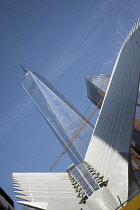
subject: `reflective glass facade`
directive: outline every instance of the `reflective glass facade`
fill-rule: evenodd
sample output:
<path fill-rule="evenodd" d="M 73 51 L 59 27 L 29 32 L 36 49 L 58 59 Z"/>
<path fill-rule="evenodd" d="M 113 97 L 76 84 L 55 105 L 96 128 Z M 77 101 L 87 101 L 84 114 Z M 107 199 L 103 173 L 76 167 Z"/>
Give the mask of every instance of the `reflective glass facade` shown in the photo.
<path fill-rule="evenodd" d="M 84 122 L 84 118 L 66 99 L 48 82 L 45 78 L 38 74 L 33 72 L 28 72 L 25 76 L 23 83 L 24 88 L 30 96 L 42 114 L 57 137 L 63 147 L 67 146 L 66 145 L 70 140 L 80 125 Z M 67 151 L 67 152 L 69 156 L 75 164 L 79 163 L 84 159 L 87 148 L 93 131 L 93 127 L 91 124 L 87 124 L 76 139 L 74 141 Z"/>
<path fill-rule="evenodd" d="M 96 174 L 93 170 L 89 171 L 88 167 L 89 166 L 84 163 L 81 163 L 75 167 L 71 170 L 69 172 L 70 179 L 71 179 L 76 188 L 78 188 L 79 193 L 81 191 L 85 193 L 88 197 L 91 196 L 92 193 L 100 188 L 98 184 L 94 178 L 98 178 L 98 174 L 97 176 Z M 94 177 L 93 175 L 94 173 Z"/>
<path fill-rule="evenodd" d="M 102 74 L 98 76 L 88 77 L 86 78 L 87 94 L 87 98 L 88 96 L 89 100 L 91 100 L 96 106 L 102 97 L 98 92 L 98 89 L 101 93 L 105 93 L 107 89 L 107 88 L 110 78 L 111 75 L 109 74 Z"/>

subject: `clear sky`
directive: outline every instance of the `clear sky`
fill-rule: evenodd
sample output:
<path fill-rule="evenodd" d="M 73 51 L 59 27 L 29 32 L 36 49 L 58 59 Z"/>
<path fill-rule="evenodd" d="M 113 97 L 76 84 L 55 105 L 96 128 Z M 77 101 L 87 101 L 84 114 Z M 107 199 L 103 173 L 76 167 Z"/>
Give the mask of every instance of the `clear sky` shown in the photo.
<path fill-rule="evenodd" d="M 21 86 L 24 75 L 17 64 L 18 60 L 28 70 L 35 71 L 45 77 L 82 113 L 86 111 L 89 101 L 86 96 L 86 90 L 85 77 L 96 75 L 103 73 L 111 73 L 117 54 L 126 36 L 134 24 L 140 16 L 140 0 L 0 0 L 0 70 L 1 74 L 0 79 L 0 93 L 1 98 L 0 103 L 0 157 L 1 163 L 0 168 L 1 172 L 0 177 L 0 185 L 14 201 L 17 210 L 21 210 L 21 206 L 17 205 L 12 184 L 12 172 L 48 172 L 50 166 L 62 150 L 56 138 L 37 109 Z M 53 171 L 65 171 L 70 162 L 66 154 Z"/>

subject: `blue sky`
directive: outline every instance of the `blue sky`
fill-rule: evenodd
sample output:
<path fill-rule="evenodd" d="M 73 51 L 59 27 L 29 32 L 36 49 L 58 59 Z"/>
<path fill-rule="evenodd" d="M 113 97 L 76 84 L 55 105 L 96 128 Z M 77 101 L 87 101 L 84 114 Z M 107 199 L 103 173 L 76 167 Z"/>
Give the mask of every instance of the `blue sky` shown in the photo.
<path fill-rule="evenodd" d="M 140 16 L 140 0 L 72 0 L 34 0 L 1 0 L 0 13 L 0 27 L 1 31 L 0 36 L 0 72 L 1 70 L 0 85 L 1 96 L 0 105 L 1 109 L 0 116 L 0 151 L 1 167 L 0 185 L 15 202 L 16 209 L 20 210 L 21 206 L 17 205 L 12 184 L 12 172 L 48 172 L 50 166 L 62 150 L 56 138 L 52 133 L 45 121 L 22 87 L 23 73 L 17 64 L 18 60 L 28 70 L 34 71 L 46 77 L 83 115 L 89 105 L 89 101 L 86 96 L 86 92 L 85 77 L 111 72 L 118 52 L 126 36 L 129 32 L 134 24 Z M 70 162 L 67 156 L 64 156 L 53 171 L 64 171 Z"/>

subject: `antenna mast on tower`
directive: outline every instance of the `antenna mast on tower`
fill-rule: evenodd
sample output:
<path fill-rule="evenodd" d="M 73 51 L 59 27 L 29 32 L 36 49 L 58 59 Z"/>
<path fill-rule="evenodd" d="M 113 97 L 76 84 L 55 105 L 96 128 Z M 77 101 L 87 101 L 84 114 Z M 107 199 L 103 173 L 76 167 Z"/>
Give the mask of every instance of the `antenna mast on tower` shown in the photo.
<path fill-rule="evenodd" d="M 25 73 L 27 73 L 26 69 L 17 61 L 17 63 Z"/>

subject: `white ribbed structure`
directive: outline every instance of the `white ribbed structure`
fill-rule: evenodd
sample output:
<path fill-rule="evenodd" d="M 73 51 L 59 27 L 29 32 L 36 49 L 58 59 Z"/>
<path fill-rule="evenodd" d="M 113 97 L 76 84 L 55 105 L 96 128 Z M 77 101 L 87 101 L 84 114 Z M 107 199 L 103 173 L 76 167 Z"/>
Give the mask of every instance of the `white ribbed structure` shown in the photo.
<path fill-rule="evenodd" d="M 73 187 L 67 173 L 13 173 L 13 179 L 14 187 L 17 191 L 14 192 L 20 194 L 20 195 L 16 196 L 16 197 L 25 201 L 18 201 L 20 204 L 37 209 L 58 210 L 69 209 L 67 210 L 75 209 L 79 210 L 81 208 L 84 210 L 90 210 L 87 206 L 83 204 L 79 204 L 81 198 L 78 198 L 74 188 Z"/>
<path fill-rule="evenodd" d="M 103 175 L 105 180 L 109 180 L 107 187 L 117 201 L 118 201 L 117 195 L 124 193 L 123 200 L 128 198 L 129 183 L 128 172 L 128 164 L 130 143 L 133 126 L 136 104 L 138 89 L 140 70 L 140 27 L 138 22 L 132 29 L 132 30 L 126 39 L 120 51 L 116 61 L 114 67 L 109 84 L 98 119 L 96 123 L 95 129 L 92 136 L 91 141 L 86 154 L 85 161 L 91 165 L 102 175 Z"/>

